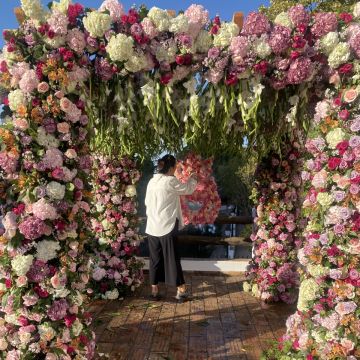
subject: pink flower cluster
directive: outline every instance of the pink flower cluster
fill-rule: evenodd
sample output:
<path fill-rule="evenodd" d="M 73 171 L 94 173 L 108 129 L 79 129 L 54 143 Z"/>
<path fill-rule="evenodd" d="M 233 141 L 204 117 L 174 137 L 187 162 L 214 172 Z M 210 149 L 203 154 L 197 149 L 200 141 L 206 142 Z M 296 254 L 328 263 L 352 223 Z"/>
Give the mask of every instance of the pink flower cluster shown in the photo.
<path fill-rule="evenodd" d="M 182 182 L 186 182 L 191 174 L 195 173 L 198 179 L 198 183 L 195 192 L 191 195 L 181 197 L 181 206 L 185 224 L 191 224 L 195 225 L 206 224 L 212 224 L 217 217 L 221 206 L 221 200 L 217 190 L 215 180 L 212 175 L 212 169 L 213 159 L 207 159 L 203 160 L 200 156 L 191 153 L 186 156 L 186 158 L 178 162 L 175 176 Z"/>

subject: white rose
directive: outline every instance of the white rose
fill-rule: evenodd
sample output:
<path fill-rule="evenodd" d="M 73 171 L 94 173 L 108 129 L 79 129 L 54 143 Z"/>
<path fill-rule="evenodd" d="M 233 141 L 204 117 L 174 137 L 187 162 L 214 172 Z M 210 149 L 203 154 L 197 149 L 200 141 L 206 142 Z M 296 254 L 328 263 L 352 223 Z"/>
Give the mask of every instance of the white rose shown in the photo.
<path fill-rule="evenodd" d="M 107 291 L 103 297 L 104 299 L 113 300 L 117 299 L 119 297 L 119 293 L 117 289 L 116 288 L 111 291 Z"/>
<path fill-rule="evenodd" d="M 128 185 L 125 190 L 125 195 L 128 197 L 133 197 L 137 195 L 137 191 L 135 186 L 133 185 Z"/>
<path fill-rule="evenodd" d="M 85 29 L 89 32 L 92 37 L 103 37 L 107 30 L 108 31 L 111 27 L 111 23 L 112 21 L 110 15 L 96 11 L 91 11 L 93 12 L 88 13 L 86 17 L 83 20 L 83 22 Z"/>
<path fill-rule="evenodd" d="M 81 333 L 83 329 L 83 326 L 81 322 L 77 319 L 76 319 L 72 325 L 72 330 L 75 337 L 79 336 Z"/>
<path fill-rule="evenodd" d="M 329 132 L 326 136 L 326 140 L 329 145 L 330 148 L 335 149 L 338 144 L 345 139 L 345 134 L 342 130 L 341 128 L 335 128 L 335 129 Z"/>
<path fill-rule="evenodd" d="M 71 159 L 75 159 L 77 158 L 77 154 L 75 150 L 73 149 L 68 149 L 65 153 L 64 155 L 68 158 Z"/>

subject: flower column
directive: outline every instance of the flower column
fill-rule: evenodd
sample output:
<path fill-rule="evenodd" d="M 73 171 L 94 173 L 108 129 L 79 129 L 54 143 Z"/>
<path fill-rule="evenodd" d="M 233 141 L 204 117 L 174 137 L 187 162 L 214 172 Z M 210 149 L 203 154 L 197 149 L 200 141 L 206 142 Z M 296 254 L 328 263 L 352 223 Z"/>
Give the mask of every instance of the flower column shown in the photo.
<path fill-rule="evenodd" d="M 66 38 L 70 19 L 58 9 L 45 21 L 45 16 L 38 2 L 23 2 L 25 14 L 32 17 L 34 21 L 25 21 L 18 32 L 6 32 L 5 58 L 2 62 L 3 81 L 9 79 L 2 84 L 10 91 L 8 101 L 12 113 L 11 132 L 19 140 L 19 166 L 12 170 L 10 161 L 0 163 L 1 170 L 7 173 L 17 170 L 17 176 L 8 177 L 16 194 L 16 201 L 8 207 L 4 222 L 5 232 L 1 237 L 0 284 L 1 305 L 0 310 L 0 359 L 92 359 L 94 352 L 94 337 L 88 327 L 90 319 L 83 306 L 83 293 L 89 278 L 86 267 L 82 263 L 82 250 L 87 236 L 82 225 L 90 204 L 83 200 L 83 191 L 91 163 L 85 143 L 87 118 L 77 88 L 87 78 L 86 59 L 67 47 Z"/>

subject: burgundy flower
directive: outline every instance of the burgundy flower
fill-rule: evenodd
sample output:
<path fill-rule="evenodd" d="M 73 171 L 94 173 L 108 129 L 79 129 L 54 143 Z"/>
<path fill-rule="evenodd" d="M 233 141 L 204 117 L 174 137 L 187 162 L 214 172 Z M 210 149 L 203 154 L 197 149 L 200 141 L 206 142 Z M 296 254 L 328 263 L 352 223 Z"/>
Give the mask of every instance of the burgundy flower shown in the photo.
<path fill-rule="evenodd" d="M 349 118 L 350 114 L 350 112 L 346 109 L 344 109 L 340 111 L 339 114 L 339 118 L 345 121 Z"/>
<path fill-rule="evenodd" d="M 237 74 L 231 73 L 229 74 L 228 74 L 225 80 L 225 84 L 228 85 L 235 85 L 238 81 L 238 79 L 236 75 Z"/>
<path fill-rule="evenodd" d="M 68 328 L 72 326 L 72 325 L 75 321 L 77 319 L 76 315 L 72 314 L 68 315 L 66 315 L 64 319 L 65 324 Z"/>
<path fill-rule="evenodd" d="M 68 8 L 67 14 L 69 21 L 73 26 L 74 24 L 75 26 L 77 17 L 84 11 L 84 9 L 82 5 L 78 3 L 74 4 L 70 4 Z"/>
<path fill-rule="evenodd" d="M 339 16 L 340 19 L 346 23 L 350 23 L 353 19 L 353 16 L 349 13 L 341 13 Z"/>
<path fill-rule="evenodd" d="M 341 142 L 335 147 L 338 149 L 340 155 L 342 156 L 348 148 L 349 146 L 349 141 L 345 140 Z"/>
<path fill-rule="evenodd" d="M 59 299 L 61 300 L 54 301 L 47 313 L 48 317 L 53 321 L 57 321 L 62 319 L 66 316 L 69 306 L 66 300 L 64 299 Z"/>
<path fill-rule="evenodd" d="M 39 283 L 46 279 L 50 274 L 50 269 L 48 265 L 43 261 L 39 260 L 36 260 L 32 265 L 29 270 L 27 274 L 26 274 L 29 281 L 35 283 Z"/>
<path fill-rule="evenodd" d="M 162 75 L 160 79 L 160 82 L 164 85 L 170 84 L 168 83 L 171 81 L 172 77 L 172 73 L 168 73 L 163 75 Z"/>
<path fill-rule="evenodd" d="M 263 74 L 261 75 L 266 75 L 268 68 L 268 62 L 264 60 L 254 65 L 254 70 L 257 72 Z"/>
<path fill-rule="evenodd" d="M 37 295 L 41 298 L 47 298 L 49 295 L 49 293 L 39 285 L 38 284 L 34 286 L 34 290 Z"/>
<path fill-rule="evenodd" d="M 353 69 L 353 64 L 347 63 L 349 64 L 345 64 L 339 67 L 338 72 L 341 74 L 351 74 Z"/>
<path fill-rule="evenodd" d="M 328 166 L 330 170 L 334 170 L 340 165 L 341 161 L 341 159 L 336 157 L 331 157 L 328 161 Z"/>

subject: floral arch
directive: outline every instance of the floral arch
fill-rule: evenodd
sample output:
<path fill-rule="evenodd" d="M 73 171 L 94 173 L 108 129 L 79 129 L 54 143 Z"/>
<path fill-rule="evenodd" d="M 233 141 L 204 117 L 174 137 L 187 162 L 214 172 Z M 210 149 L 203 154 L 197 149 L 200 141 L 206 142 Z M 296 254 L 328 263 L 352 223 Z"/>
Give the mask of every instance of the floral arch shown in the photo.
<path fill-rule="evenodd" d="M 297 256 L 301 265 L 301 280 L 298 311 L 288 319 L 287 330 L 278 349 L 269 351 L 267 359 L 355 359 L 360 356 L 359 289 L 360 284 L 359 243 L 360 122 L 359 111 L 360 37 L 360 3 L 355 6 L 353 14 L 309 13 L 300 4 L 278 15 L 273 24 L 261 13 L 250 13 L 240 30 L 236 24 L 223 22 L 217 17 L 211 21 L 203 6 L 193 5 L 177 16 L 160 9 L 131 8 L 127 13 L 116 0 L 106 0 L 99 10 L 87 9 L 68 0 L 54 1 L 46 11 L 38 1 L 22 0 L 20 29 L 3 31 L 6 42 L 0 65 L 2 87 L 8 95 L 3 100 L 9 115 L 7 123 L 0 128 L 1 148 L 0 156 L 1 192 L 4 228 L 0 243 L 0 359 L 90 359 L 94 356 L 95 338 L 89 327 L 91 320 L 83 305 L 86 293 L 116 299 L 119 287 L 138 286 L 142 273 L 133 257 L 138 237 L 133 186 L 139 177 L 135 162 L 119 156 L 150 156 L 162 149 L 179 150 L 185 144 L 200 155 L 242 151 L 244 138 L 249 146 L 254 146 L 265 161 L 260 169 L 254 197 L 258 203 L 258 233 L 254 236 L 256 255 L 248 287 L 268 299 L 288 301 L 295 300 L 292 291 L 299 283 L 294 265 Z M 302 222 L 298 209 L 302 188 L 305 192 Z M 106 274 L 108 281 L 98 283 Z"/>

